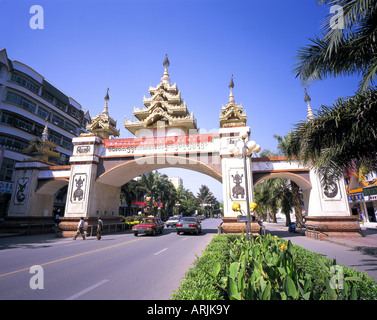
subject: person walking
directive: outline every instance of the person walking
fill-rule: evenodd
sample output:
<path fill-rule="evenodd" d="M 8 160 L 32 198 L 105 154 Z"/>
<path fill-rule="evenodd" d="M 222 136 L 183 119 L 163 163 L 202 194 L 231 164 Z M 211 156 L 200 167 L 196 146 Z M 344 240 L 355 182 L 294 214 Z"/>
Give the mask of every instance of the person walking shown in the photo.
<path fill-rule="evenodd" d="M 103 229 L 103 222 L 100 217 L 98 217 L 97 230 L 97 240 L 100 240 L 101 238 L 102 233 Z"/>
<path fill-rule="evenodd" d="M 85 236 L 84 231 L 85 222 L 83 217 L 81 217 L 80 221 L 77 227 L 77 232 L 73 239 L 73 240 L 77 240 L 76 239 L 79 234 L 81 234 L 82 237 L 84 241 L 85 240 Z"/>

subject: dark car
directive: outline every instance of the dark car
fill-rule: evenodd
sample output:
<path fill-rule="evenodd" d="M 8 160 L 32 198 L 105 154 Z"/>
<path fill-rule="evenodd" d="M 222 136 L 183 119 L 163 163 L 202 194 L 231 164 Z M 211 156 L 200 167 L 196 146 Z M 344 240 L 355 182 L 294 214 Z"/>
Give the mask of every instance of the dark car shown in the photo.
<path fill-rule="evenodd" d="M 197 234 L 201 233 L 202 229 L 200 221 L 194 217 L 184 217 L 180 219 L 176 226 L 176 227 L 177 234 L 180 234 L 182 232 L 188 232 Z"/>
<path fill-rule="evenodd" d="M 135 225 L 132 229 L 133 232 L 136 237 L 140 234 L 145 234 L 156 235 L 156 233 L 163 233 L 164 225 L 165 227 L 164 222 L 162 222 L 160 218 L 154 217 L 146 217 L 145 219 L 144 217 L 142 223 Z"/>

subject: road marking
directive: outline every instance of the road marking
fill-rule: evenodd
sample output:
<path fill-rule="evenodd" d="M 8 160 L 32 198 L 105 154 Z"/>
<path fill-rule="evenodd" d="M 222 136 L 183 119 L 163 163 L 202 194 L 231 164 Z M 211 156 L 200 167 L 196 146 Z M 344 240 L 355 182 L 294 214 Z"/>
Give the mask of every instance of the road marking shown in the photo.
<path fill-rule="evenodd" d="M 82 256 L 88 254 L 105 250 L 123 245 L 142 240 L 148 238 L 140 238 L 133 240 L 114 245 L 90 251 L 59 259 L 44 263 L 38 265 L 43 266 L 51 264 L 62 261 L 71 259 Z M 0 278 L 5 276 L 21 272 L 30 270 L 30 267 L 26 268 L 25 268 L 17 270 L 3 274 L 0 274 Z"/>
<path fill-rule="evenodd" d="M 90 291 L 107 282 L 109 281 L 107 280 L 103 280 L 99 282 L 98 283 L 91 286 L 86 289 L 81 291 L 74 295 L 64 300 L 73 300 L 85 294 Z"/>
<path fill-rule="evenodd" d="M 180 240 L 184 241 L 188 239 L 188 238 L 189 237 L 186 237 Z"/>
<path fill-rule="evenodd" d="M 169 248 L 166 248 L 154 254 L 155 255 L 157 255 L 167 250 Z"/>

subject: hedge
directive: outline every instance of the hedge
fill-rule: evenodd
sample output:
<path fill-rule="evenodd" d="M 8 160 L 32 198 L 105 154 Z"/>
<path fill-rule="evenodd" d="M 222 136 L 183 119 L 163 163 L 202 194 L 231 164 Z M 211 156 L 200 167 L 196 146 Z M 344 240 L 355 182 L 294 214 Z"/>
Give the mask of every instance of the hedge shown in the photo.
<path fill-rule="evenodd" d="M 200 258 L 195 261 L 194 267 L 189 270 L 179 288 L 172 296 L 172 300 L 216 300 L 239 299 L 274 299 L 278 300 L 293 299 L 317 300 L 330 299 L 343 300 L 348 299 L 377 300 L 377 283 L 366 274 L 337 264 L 335 260 L 331 260 L 319 254 L 310 251 L 279 238 L 268 235 L 253 238 L 252 243 L 249 243 L 244 235 L 218 235 L 213 238 Z M 337 284 L 334 280 L 339 280 L 340 275 L 342 281 Z"/>

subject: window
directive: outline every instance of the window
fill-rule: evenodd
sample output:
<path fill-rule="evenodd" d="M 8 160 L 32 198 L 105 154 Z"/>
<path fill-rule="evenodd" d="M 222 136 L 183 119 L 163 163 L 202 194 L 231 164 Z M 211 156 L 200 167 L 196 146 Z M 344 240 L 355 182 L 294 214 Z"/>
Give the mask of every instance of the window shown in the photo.
<path fill-rule="evenodd" d="M 66 121 L 65 126 L 64 128 L 68 131 L 76 135 L 76 127 L 73 125 L 67 122 Z"/>
<path fill-rule="evenodd" d="M 16 138 L 15 137 L 0 135 L 0 145 L 2 145 L 6 147 L 6 149 L 11 150 L 18 152 L 22 152 L 23 149 L 28 147 L 28 145 L 29 145 L 27 141 Z"/>
<path fill-rule="evenodd" d="M 16 105 L 24 108 L 34 113 L 35 113 L 37 105 L 29 100 L 19 95 L 12 92 L 7 92 L 6 99 L 6 101 Z"/>
<path fill-rule="evenodd" d="M 51 130 L 49 132 L 49 140 L 55 143 L 55 144 L 59 145 L 61 144 L 62 136 L 58 134 Z"/>
<path fill-rule="evenodd" d="M 37 94 L 39 93 L 40 86 L 38 84 L 27 77 L 18 73 L 14 72 L 13 72 L 11 76 L 11 81 L 15 82 L 24 87 Z"/>
<path fill-rule="evenodd" d="M 46 92 L 47 91 L 42 90 L 42 92 L 41 97 L 44 98 L 44 99 L 52 104 L 53 104 L 54 98 L 53 96 Z"/>
<path fill-rule="evenodd" d="M 33 134 L 39 137 L 43 137 L 42 136 L 44 130 L 44 126 L 37 124 L 35 124 L 33 133 L 35 133 Z"/>
<path fill-rule="evenodd" d="M 49 111 L 46 109 L 40 106 L 38 106 L 38 108 L 37 115 L 46 120 L 49 114 Z"/>
<path fill-rule="evenodd" d="M 63 128 L 64 128 L 64 121 L 63 119 L 59 117 L 54 114 L 52 116 L 51 122 Z"/>
<path fill-rule="evenodd" d="M 62 146 L 72 151 L 73 149 L 73 145 L 71 141 L 71 139 L 66 139 L 68 138 L 63 137 Z"/>
<path fill-rule="evenodd" d="M 0 181 L 13 181 L 12 178 L 16 161 L 12 159 L 6 158 L 4 156 L 2 163 L 0 173 Z"/>
<path fill-rule="evenodd" d="M 30 122 L 26 120 L 16 117 L 15 116 L 14 123 L 14 127 L 18 127 L 17 128 L 27 132 L 32 132 L 33 124 Z"/>
<path fill-rule="evenodd" d="M 57 107 L 65 112 L 67 112 L 67 106 L 61 102 L 59 101 L 57 101 L 56 104 Z"/>

